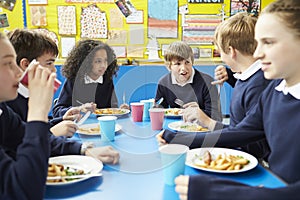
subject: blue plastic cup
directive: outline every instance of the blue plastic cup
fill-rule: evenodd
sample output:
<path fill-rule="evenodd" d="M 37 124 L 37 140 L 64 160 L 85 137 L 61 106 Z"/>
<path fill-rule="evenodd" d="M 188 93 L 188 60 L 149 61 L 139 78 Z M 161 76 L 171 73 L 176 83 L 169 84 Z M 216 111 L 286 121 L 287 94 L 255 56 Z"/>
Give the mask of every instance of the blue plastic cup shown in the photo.
<path fill-rule="evenodd" d="M 150 121 L 150 118 L 149 109 L 153 107 L 154 103 L 154 99 L 151 99 L 147 100 L 142 100 L 139 102 L 144 103 L 143 117 L 143 121 Z"/>
<path fill-rule="evenodd" d="M 177 176 L 185 174 L 184 173 L 185 165 L 186 155 L 189 149 L 189 147 L 184 145 L 178 144 L 166 144 L 168 145 L 161 146 L 159 149 L 161 157 L 161 160 L 163 169 L 164 179 L 165 184 L 170 185 L 175 185 L 174 181 Z"/>
<path fill-rule="evenodd" d="M 99 120 L 101 133 L 101 141 L 106 142 L 110 141 L 114 141 L 115 133 L 115 129 L 116 121 L 117 117 L 115 116 L 105 116 L 101 117 L 96 118 Z"/>

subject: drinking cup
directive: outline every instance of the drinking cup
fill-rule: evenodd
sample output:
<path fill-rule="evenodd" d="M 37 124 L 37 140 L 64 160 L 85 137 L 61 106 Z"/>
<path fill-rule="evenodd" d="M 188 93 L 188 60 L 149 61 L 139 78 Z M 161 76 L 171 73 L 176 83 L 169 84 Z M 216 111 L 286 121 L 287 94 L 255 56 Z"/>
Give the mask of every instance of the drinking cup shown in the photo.
<path fill-rule="evenodd" d="M 115 133 L 115 129 L 116 121 L 117 117 L 115 116 L 102 116 L 97 118 L 100 124 L 101 136 L 101 141 L 106 142 L 110 141 L 114 141 Z"/>
<path fill-rule="evenodd" d="M 175 185 L 174 181 L 177 176 L 185 174 L 184 173 L 185 165 L 186 155 L 189 149 L 189 147 L 184 145 L 178 144 L 166 144 L 168 145 L 160 146 L 159 151 L 161 156 L 161 160 L 163 169 L 164 179 L 164 183 L 168 185 Z"/>
<path fill-rule="evenodd" d="M 161 130 L 163 126 L 164 118 L 164 109 L 162 108 L 151 108 L 149 109 L 151 125 L 152 130 Z"/>
<path fill-rule="evenodd" d="M 140 102 L 144 104 L 143 115 L 143 121 L 150 121 L 150 118 L 149 109 L 153 107 L 154 101 L 153 99 L 148 99 L 150 100 L 141 100 Z"/>
<path fill-rule="evenodd" d="M 144 103 L 138 102 L 134 102 L 130 104 L 131 106 L 131 115 L 134 122 L 142 122 L 143 118 L 143 115 Z"/>

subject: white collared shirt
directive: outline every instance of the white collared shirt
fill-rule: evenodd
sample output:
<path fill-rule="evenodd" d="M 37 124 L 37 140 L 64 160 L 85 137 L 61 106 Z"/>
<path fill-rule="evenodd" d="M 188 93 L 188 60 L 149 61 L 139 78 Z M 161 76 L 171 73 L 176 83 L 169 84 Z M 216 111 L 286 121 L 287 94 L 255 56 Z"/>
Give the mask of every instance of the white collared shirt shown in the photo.
<path fill-rule="evenodd" d="M 1 108 L 0 111 L 0 116 L 1 116 L 3 112 Z"/>
<path fill-rule="evenodd" d="M 249 68 L 242 73 L 235 73 L 233 76 L 237 79 L 244 81 L 251 77 L 254 74 L 259 70 L 261 69 L 262 65 L 260 60 L 258 60 L 252 64 Z"/>
<path fill-rule="evenodd" d="M 195 74 L 195 71 L 193 67 L 192 69 L 192 73 L 190 77 L 187 81 L 187 82 L 180 84 L 182 83 L 178 83 L 174 75 L 171 73 L 171 76 L 172 84 L 176 84 L 183 87 L 184 86 L 187 84 L 192 83 L 193 83 L 193 78 Z"/>
<path fill-rule="evenodd" d="M 277 91 L 281 92 L 285 95 L 290 94 L 297 99 L 300 100 L 300 83 L 297 84 L 293 86 L 289 87 L 286 86 L 286 81 L 284 80 L 282 80 L 280 84 L 275 88 Z"/>
<path fill-rule="evenodd" d="M 29 92 L 28 88 L 27 88 L 21 83 L 19 83 L 18 93 L 22 95 L 23 97 L 28 98 L 29 98 Z"/>
<path fill-rule="evenodd" d="M 94 80 L 87 75 L 85 75 L 84 78 L 85 84 L 95 83 L 99 83 L 102 84 L 103 82 L 103 76 L 101 76 L 96 80 Z"/>

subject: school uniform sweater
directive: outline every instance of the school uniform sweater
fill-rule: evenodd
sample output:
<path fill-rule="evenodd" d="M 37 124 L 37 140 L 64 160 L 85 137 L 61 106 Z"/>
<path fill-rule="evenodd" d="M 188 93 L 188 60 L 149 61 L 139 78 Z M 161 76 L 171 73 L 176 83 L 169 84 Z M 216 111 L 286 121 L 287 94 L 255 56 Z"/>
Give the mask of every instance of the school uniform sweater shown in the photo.
<path fill-rule="evenodd" d="M 228 80 L 226 81 L 230 86 L 234 88 L 237 80 L 233 75 L 235 74 L 231 71 L 231 69 L 226 67 L 226 71 L 228 76 Z"/>
<path fill-rule="evenodd" d="M 235 126 L 239 123 L 246 117 L 256 104 L 260 95 L 270 82 L 270 80 L 265 80 L 263 73 L 260 69 L 248 78 L 244 80 L 239 79 L 236 83 L 232 96 L 230 107 L 230 126 Z M 270 149 L 264 139 L 262 141 L 256 142 L 242 147 L 243 150 L 253 155 L 258 158 L 266 158 Z M 229 127 L 220 123 L 222 122 L 218 122 L 215 129 L 219 129 L 222 125 L 225 127 Z"/>
<path fill-rule="evenodd" d="M 159 81 L 155 99 L 156 101 L 163 97 L 163 101 L 161 105 L 166 108 L 170 107 L 172 108 L 181 107 L 175 103 L 175 99 L 181 99 L 184 103 L 193 102 L 197 102 L 200 108 L 209 116 L 218 121 L 222 121 L 222 117 L 220 105 L 220 101 L 216 87 L 216 86 L 212 85 L 213 78 L 206 74 L 195 70 L 195 73 L 192 82 L 185 85 L 181 86 L 177 84 L 172 84 L 172 77 L 170 73 L 162 77 Z"/>
<path fill-rule="evenodd" d="M 53 108 L 53 117 L 63 116 L 67 110 L 74 106 L 80 106 L 80 103 L 88 103 L 93 102 L 97 104 L 97 108 L 105 108 L 118 107 L 118 103 L 116 95 L 114 89 L 113 81 L 109 79 L 105 74 L 103 77 L 103 83 L 91 83 L 85 84 L 83 80 L 70 80 L 66 79 L 58 99 L 56 103 Z"/>
<path fill-rule="evenodd" d="M 3 103 L 0 103 L 0 110 L 3 112 L 0 115 L 0 175 L 0 199 L 19 199 L 21 200 L 30 199 L 34 200 L 39 199 L 43 199 L 45 185 L 48 169 L 48 160 L 50 152 L 49 151 L 50 147 L 47 135 L 50 126 L 46 123 L 37 121 L 33 121 L 25 124 L 14 112 Z"/>
<path fill-rule="evenodd" d="M 73 154 L 80 154 L 81 145 L 82 144 L 71 140 L 69 140 L 65 137 L 62 136 L 58 137 L 54 136 L 48 129 L 48 135 L 51 147 L 51 156 L 55 156 Z M 17 98 L 15 100 L 7 102 L 8 106 L 17 114 L 21 117 L 22 120 L 26 122 L 27 121 L 28 105 L 28 101 L 29 99 L 19 94 Z M 50 126 L 52 126 L 56 123 L 50 123 L 49 122 Z"/>
<path fill-rule="evenodd" d="M 27 121 L 28 107 L 28 98 L 25 97 L 21 94 L 19 92 L 17 98 L 11 101 L 6 102 L 7 105 L 16 113 L 20 116 L 22 120 L 26 122 Z M 61 117 L 57 117 L 52 119 L 49 119 L 49 123 L 51 127 L 64 120 L 63 119 L 62 115 Z"/>
<path fill-rule="evenodd" d="M 300 159 L 300 145 L 299 147 L 300 136 L 299 132 L 300 128 L 298 121 L 300 118 L 300 113 L 299 111 L 300 105 L 299 84 L 296 90 L 299 93 L 297 98 L 289 93 L 285 94 L 275 89 L 282 80 L 277 80 L 270 83 L 263 93 L 255 107 L 244 120 L 235 127 L 223 129 L 221 134 L 217 132 L 210 133 L 205 136 L 205 134 L 199 135 L 194 139 L 198 142 L 205 140 L 214 140 L 217 146 L 231 144 L 249 143 L 258 139 L 266 138 L 270 148 L 269 162 L 270 170 L 291 185 L 283 188 L 274 189 L 251 187 L 231 181 L 227 181 L 222 179 L 211 176 L 193 176 L 189 182 L 189 200 L 198 199 L 251 199 L 300 199 Z"/>

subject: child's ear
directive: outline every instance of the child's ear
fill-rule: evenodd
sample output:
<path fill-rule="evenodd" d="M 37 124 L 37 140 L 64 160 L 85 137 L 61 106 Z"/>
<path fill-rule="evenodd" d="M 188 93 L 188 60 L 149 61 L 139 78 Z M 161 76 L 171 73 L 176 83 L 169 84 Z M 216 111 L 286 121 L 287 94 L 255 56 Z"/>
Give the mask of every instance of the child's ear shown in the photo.
<path fill-rule="evenodd" d="M 26 58 L 22 58 L 20 61 L 19 67 L 24 71 L 25 71 L 27 67 L 28 67 L 30 63 L 28 59 Z"/>
<path fill-rule="evenodd" d="M 231 46 L 229 46 L 229 52 L 231 56 L 231 58 L 235 58 L 237 53 L 235 48 L 234 48 Z"/>

